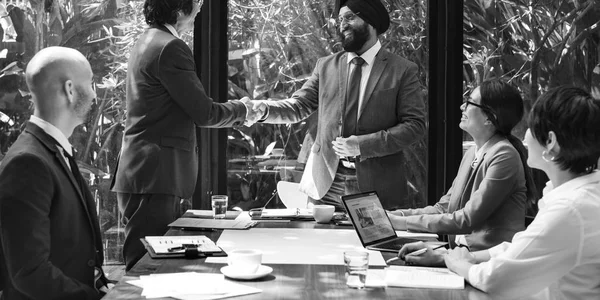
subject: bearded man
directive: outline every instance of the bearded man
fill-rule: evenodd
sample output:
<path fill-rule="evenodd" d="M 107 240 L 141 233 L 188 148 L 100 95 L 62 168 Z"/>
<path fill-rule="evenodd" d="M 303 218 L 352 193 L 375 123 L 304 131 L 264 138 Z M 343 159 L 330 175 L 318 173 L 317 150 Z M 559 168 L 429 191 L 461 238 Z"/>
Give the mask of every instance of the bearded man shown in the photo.
<path fill-rule="evenodd" d="M 389 14 L 380 0 L 343 0 L 335 7 L 339 9 L 338 25 L 344 51 L 319 59 L 311 76 L 301 89 L 295 92 L 291 98 L 279 101 L 265 101 L 255 100 L 253 104 L 255 110 L 266 111 L 261 121 L 265 123 L 297 123 L 318 110 L 318 129 L 299 188 L 310 197 L 315 204 L 330 204 L 343 211 L 340 196 L 376 190 L 385 209 L 408 207 L 405 161 L 402 151 L 421 138 L 425 131 L 425 108 L 416 64 L 383 49 L 378 37 L 390 27 Z"/>

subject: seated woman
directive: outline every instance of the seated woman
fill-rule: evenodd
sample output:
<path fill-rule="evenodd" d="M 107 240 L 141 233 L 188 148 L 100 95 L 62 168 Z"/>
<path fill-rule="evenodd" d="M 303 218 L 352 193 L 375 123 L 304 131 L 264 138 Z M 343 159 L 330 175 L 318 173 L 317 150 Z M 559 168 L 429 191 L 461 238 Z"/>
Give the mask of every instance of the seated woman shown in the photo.
<path fill-rule="evenodd" d="M 425 254 L 418 256 L 405 254 L 425 247 L 422 243 L 407 244 L 400 251 L 398 255 L 410 264 L 431 265 L 446 265 L 449 269 L 466 278 L 469 283 L 480 290 L 500 296 L 521 297 L 533 294 L 549 296 L 558 299 L 600 299 L 600 250 L 600 171 L 596 170 L 600 152 L 600 100 L 593 99 L 587 92 L 578 88 L 560 87 L 543 94 L 533 106 L 529 118 L 529 127 L 525 139 L 528 145 L 528 164 L 545 172 L 550 180 L 544 190 L 544 197 L 538 202 L 539 210 L 535 218 L 525 231 L 516 234 L 511 243 L 506 242 L 485 251 L 470 252 L 463 248 L 457 248 L 448 252 L 440 250 L 432 251 L 430 247 Z"/>
<path fill-rule="evenodd" d="M 473 138 L 475 146 L 468 150 L 463 158 L 457 175 L 450 189 L 435 205 L 419 209 L 398 210 L 388 213 L 395 229 L 448 234 L 451 246 L 459 245 L 466 246 L 473 250 L 487 249 L 504 241 L 510 241 L 514 234 L 524 229 L 527 198 L 533 200 L 535 191 L 531 171 L 526 165 L 525 149 L 521 141 L 511 134 L 512 129 L 519 123 L 523 115 L 523 101 L 517 89 L 500 80 L 492 80 L 484 82 L 472 92 L 469 99 L 461 105 L 462 117 L 459 126 Z"/>

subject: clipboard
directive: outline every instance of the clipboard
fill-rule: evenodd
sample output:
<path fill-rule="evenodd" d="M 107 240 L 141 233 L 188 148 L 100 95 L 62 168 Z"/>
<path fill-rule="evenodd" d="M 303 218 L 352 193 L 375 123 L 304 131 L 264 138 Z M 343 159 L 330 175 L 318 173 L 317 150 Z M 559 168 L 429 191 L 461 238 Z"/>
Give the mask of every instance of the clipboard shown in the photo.
<path fill-rule="evenodd" d="M 204 251 L 196 245 L 190 244 L 185 244 L 177 243 L 173 244 L 174 248 L 183 248 L 173 252 L 161 253 L 157 253 L 151 244 L 144 238 L 140 238 L 140 240 L 146 249 L 150 257 L 154 259 L 173 258 L 186 258 L 191 259 L 211 257 L 226 257 L 227 253 L 221 248 L 215 244 L 214 247 L 218 248 L 219 251 Z M 173 236 L 173 238 L 177 239 L 182 237 Z M 205 238 L 205 236 L 199 236 Z M 163 238 L 169 238 L 168 236 Z"/>

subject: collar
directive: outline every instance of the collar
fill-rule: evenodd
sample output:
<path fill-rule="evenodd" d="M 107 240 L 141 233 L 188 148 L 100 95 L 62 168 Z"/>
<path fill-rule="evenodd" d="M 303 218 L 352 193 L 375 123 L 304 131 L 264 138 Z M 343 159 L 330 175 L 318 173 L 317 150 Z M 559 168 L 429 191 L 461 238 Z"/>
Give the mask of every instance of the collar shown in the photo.
<path fill-rule="evenodd" d="M 600 184 L 600 171 L 595 169 L 592 173 L 580 176 L 570 180 L 555 188 L 549 180 L 546 184 L 546 186 L 544 189 L 544 194 L 542 199 L 546 202 L 550 200 L 555 196 L 559 195 L 562 193 L 569 193 L 574 190 L 575 190 L 584 185 L 592 183 Z"/>
<path fill-rule="evenodd" d="M 180 37 L 175 28 L 170 24 L 166 24 L 165 22 L 164 27 L 166 27 L 175 37 L 180 39 Z"/>
<path fill-rule="evenodd" d="M 32 114 L 29 121 L 34 124 L 41 128 L 44 132 L 56 140 L 59 144 L 58 146 L 62 147 L 68 153 L 72 156 L 73 155 L 72 150 L 72 146 L 69 142 L 66 136 L 56 127 L 50 123 Z"/>
<path fill-rule="evenodd" d="M 373 63 L 377 54 L 382 47 L 380 42 L 378 39 L 376 43 L 373 46 L 360 56 L 360 57 L 364 59 L 367 65 L 371 66 Z M 350 64 L 353 58 L 358 57 L 358 55 L 354 52 L 348 52 L 347 63 Z"/>

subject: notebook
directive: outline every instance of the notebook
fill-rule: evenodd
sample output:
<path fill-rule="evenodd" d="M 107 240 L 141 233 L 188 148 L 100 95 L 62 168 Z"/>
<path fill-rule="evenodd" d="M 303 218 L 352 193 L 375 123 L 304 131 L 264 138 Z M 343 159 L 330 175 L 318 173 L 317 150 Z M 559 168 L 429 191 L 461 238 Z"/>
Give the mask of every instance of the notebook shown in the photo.
<path fill-rule="evenodd" d="M 227 254 L 209 238 L 203 235 L 199 236 L 147 236 L 140 239 L 143 244 L 152 258 L 169 258 L 186 257 L 190 255 L 194 257 L 221 256 L 226 256 Z M 196 251 L 190 251 L 189 248 L 194 248 Z"/>
<path fill-rule="evenodd" d="M 392 266 L 387 269 L 385 280 L 388 287 L 399 287 L 422 288 L 447 289 L 464 289 L 464 278 L 452 272 L 445 268 L 413 267 L 398 266 Z"/>
<path fill-rule="evenodd" d="M 342 196 L 342 201 L 363 246 L 368 249 L 373 250 L 397 253 L 401 249 L 404 244 L 420 241 L 420 239 L 416 239 L 403 237 L 398 237 L 387 214 L 380 201 L 375 191 Z M 445 245 L 447 243 L 441 242 L 426 242 L 435 248 Z"/>

